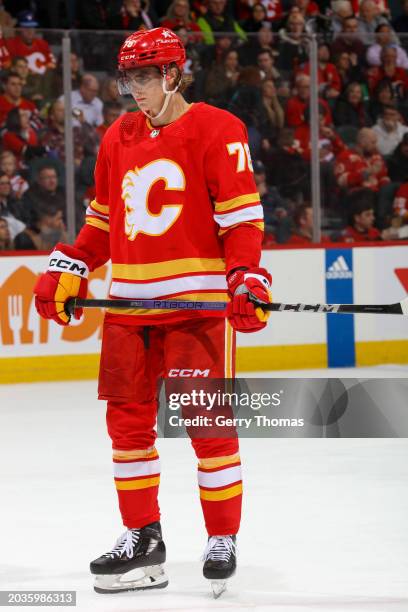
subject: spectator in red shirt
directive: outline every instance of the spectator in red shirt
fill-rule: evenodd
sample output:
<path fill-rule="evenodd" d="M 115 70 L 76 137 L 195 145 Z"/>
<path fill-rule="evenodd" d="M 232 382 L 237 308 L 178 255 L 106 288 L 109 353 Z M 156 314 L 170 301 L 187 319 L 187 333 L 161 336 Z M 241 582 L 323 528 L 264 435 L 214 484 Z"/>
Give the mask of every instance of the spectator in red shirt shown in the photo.
<path fill-rule="evenodd" d="M 286 107 L 286 122 L 289 127 L 297 127 L 305 124 L 305 112 L 310 100 L 310 76 L 303 74 L 299 74 L 296 78 L 296 86 L 294 91 L 295 95 L 288 99 Z M 326 109 L 326 122 L 329 126 L 332 122 L 331 113 L 326 101 L 319 99 L 319 103 Z"/>
<path fill-rule="evenodd" d="M 43 75 L 50 69 L 54 69 L 56 65 L 55 59 L 50 49 L 48 42 L 36 36 L 36 29 L 39 25 L 31 11 L 24 11 L 18 14 L 18 27 L 21 28 L 20 34 L 12 38 L 7 39 L 6 44 L 11 56 L 22 56 L 27 58 L 31 73 Z"/>
<path fill-rule="evenodd" d="M 399 188 L 395 196 L 393 204 L 393 209 L 394 215 L 401 218 L 404 223 L 408 223 L 408 182 L 404 182 Z"/>
<path fill-rule="evenodd" d="M 38 146 L 38 138 L 36 133 L 30 125 L 30 111 L 19 108 L 15 108 L 10 111 L 7 117 L 6 124 L 6 130 L 3 136 L 3 145 L 5 149 L 14 153 L 19 163 L 22 163 L 23 158 L 30 159 L 37 156 L 42 157 L 46 152 L 45 148 Z"/>
<path fill-rule="evenodd" d="M 312 243 L 313 235 L 313 208 L 309 202 L 306 202 L 297 207 L 293 215 L 294 230 L 289 239 L 285 244 L 296 245 L 300 247 L 305 246 Z M 322 242 L 328 242 L 330 241 L 328 237 L 322 234 L 321 239 Z"/>
<path fill-rule="evenodd" d="M 374 227 L 375 217 L 374 211 L 375 205 L 375 194 L 369 189 L 361 189 L 350 195 L 349 202 L 350 210 L 349 221 L 349 225 L 345 228 L 341 234 L 341 240 L 345 242 L 377 241 L 381 239 L 381 234 L 379 230 Z"/>
<path fill-rule="evenodd" d="M 404 99 L 408 91 L 408 75 L 406 70 L 397 66 L 397 49 L 391 46 L 383 48 L 381 55 L 381 66 L 371 68 L 368 72 L 368 78 L 370 90 L 373 91 L 382 80 L 387 79 L 392 85 L 395 93 L 400 99 Z"/>
<path fill-rule="evenodd" d="M 199 27 L 192 18 L 190 8 L 189 0 L 173 0 L 168 9 L 166 15 L 161 22 L 161 26 L 173 30 L 178 27 L 183 27 L 189 32 L 189 40 L 193 42 L 199 42 L 202 38 L 201 31 Z"/>
<path fill-rule="evenodd" d="M 319 94 L 326 99 L 333 99 L 340 95 L 341 88 L 341 81 L 340 76 L 334 64 L 330 62 L 330 49 L 328 43 L 320 43 L 318 51 L 318 74 Z M 310 63 L 308 62 L 301 68 L 300 72 L 304 74 L 310 75 Z"/>
<path fill-rule="evenodd" d="M 320 161 L 322 165 L 333 162 L 335 158 L 345 147 L 344 143 L 331 127 L 328 126 L 326 120 L 326 109 L 320 103 L 319 108 L 319 147 Z M 309 106 L 305 111 L 305 120 L 308 122 L 296 128 L 295 133 L 295 142 L 298 151 L 306 161 L 310 161 L 311 157 L 311 141 L 310 118 Z"/>
<path fill-rule="evenodd" d="M 12 73 L 7 74 L 3 83 L 4 89 L 4 93 L 0 97 L 0 125 L 3 124 L 9 112 L 14 108 L 19 108 L 31 111 L 35 111 L 37 106 L 31 101 L 22 97 L 23 83 L 19 75 Z"/>
<path fill-rule="evenodd" d="M 319 6 L 312 0 L 294 0 L 293 6 L 297 7 L 304 18 L 306 20 L 311 17 L 314 17 L 319 14 Z"/>
<path fill-rule="evenodd" d="M 11 59 L 10 54 L 7 47 L 6 41 L 3 37 L 2 32 L 0 27 L 0 70 L 4 70 L 9 68 L 11 63 Z"/>
<path fill-rule="evenodd" d="M 358 132 L 357 143 L 354 149 L 345 149 L 337 157 L 334 170 L 338 186 L 344 189 L 353 190 L 363 188 L 367 188 L 375 192 L 390 181 L 388 174 L 387 168 L 382 157 L 378 152 L 377 147 L 377 135 L 371 128 L 363 128 Z"/>

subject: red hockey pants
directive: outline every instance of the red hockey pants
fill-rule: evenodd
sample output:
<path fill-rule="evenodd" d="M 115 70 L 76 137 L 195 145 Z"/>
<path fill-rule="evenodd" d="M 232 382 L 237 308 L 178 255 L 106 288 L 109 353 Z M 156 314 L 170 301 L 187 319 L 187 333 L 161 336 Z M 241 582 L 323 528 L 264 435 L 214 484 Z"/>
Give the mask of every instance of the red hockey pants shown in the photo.
<path fill-rule="evenodd" d="M 226 320 L 221 318 L 204 319 L 146 327 L 127 326 L 105 321 L 103 337 L 99 381 L 99 399 L 107 399 L 107 429 L 112 440 L 114 476 L 123 522 L 128 528 L 138 528 L 160 519 L 158 496 L 160 473 L 159 456 L 155 447 L 156 434 L 155 427 L 158 405 L 158 381 L 161 377 L 176 376 L 180 370 L 208 370 L 211 378 L 231 378 L 234 373 L 235 349 L 235 334 Z M 208 535 L 224 535 L 237 533 L 240 524 L 242 495 L 242 482 L 238 438 L 192 438 L 191 442 L 198 459 L 198 481 L 201 504 Z"/>

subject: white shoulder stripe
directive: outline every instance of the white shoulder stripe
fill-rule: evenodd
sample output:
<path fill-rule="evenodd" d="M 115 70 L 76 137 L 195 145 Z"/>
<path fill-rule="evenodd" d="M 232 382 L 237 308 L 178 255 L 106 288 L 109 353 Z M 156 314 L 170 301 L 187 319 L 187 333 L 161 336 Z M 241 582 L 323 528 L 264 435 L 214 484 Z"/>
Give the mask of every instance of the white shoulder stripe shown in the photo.
<path fill-rule="evenodd" d="M 229 212 L 231 213 L 215 214 L 214 219 L 220 227 L 228 227 L 234 225 L 238 223 L 243 222 L 254 220 L 258 220 L 263 219 L 263 208 L 261 204 L 257 204 L 259 205 L 248 207 L 240 210 Z"/>
<path fill-rule="evenodd" d="M 117 297 L 135 299 L 151 299 L 176 293 L 187 293 L 199 290 L 227 290 L 226 280 L 224 275 L 210 275 L 202 275 L 182 277 L 154 282 L 134 283 L 128 283 L 125 281 L 116 280 L 112 282 L 110 292 L 112 297 Z"/>

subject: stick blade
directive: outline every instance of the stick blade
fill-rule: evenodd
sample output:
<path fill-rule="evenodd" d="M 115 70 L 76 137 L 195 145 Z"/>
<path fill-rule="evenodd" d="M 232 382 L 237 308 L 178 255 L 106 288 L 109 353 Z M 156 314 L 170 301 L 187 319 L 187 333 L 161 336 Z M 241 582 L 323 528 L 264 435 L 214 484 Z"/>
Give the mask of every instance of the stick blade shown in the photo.
<path fill-rule="evenodd" d="M 404 315 L 408 315 L 408 296 L 400 302 L 400 304 L 403 316 Z"/>

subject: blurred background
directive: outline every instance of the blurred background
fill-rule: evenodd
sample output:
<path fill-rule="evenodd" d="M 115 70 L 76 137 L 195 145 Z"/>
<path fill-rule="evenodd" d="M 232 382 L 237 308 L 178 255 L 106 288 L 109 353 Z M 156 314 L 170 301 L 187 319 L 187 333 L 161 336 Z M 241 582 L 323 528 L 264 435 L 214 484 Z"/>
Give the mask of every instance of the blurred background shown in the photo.
<path fill-rule="evenodd" d="M 408 0 L 261 0 L 159 0 L 91 0 L 15 1 L 0 2 L 0 250 L 50 250 L 59 239 L 72 241 L 83 223 L 86 207 L 94 195 L 93 172 L 99 144 L 107 128 L 122 113 L 136 109 L 133 99 L 119 96 L 116 84 L 116 56 L 121 43 L 131 31 L 163 25 L 176 31 L 187 47 L 186 72 L 193 74 L 193 83 L 185 94 L 189 102 L 204 101 L 236 114 L 247 125 L 255 177 L 266 217 L 265 250 L 281 244 L 304 246 L 312 242 L 400 241 L 408 238 Z"/>

